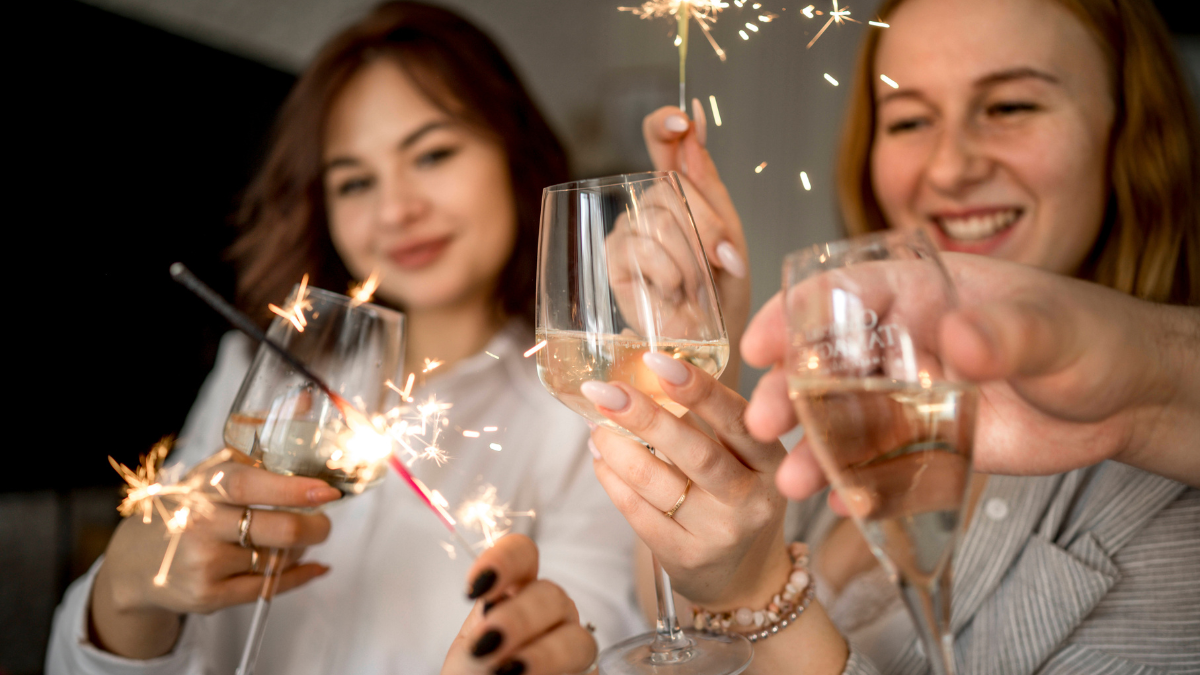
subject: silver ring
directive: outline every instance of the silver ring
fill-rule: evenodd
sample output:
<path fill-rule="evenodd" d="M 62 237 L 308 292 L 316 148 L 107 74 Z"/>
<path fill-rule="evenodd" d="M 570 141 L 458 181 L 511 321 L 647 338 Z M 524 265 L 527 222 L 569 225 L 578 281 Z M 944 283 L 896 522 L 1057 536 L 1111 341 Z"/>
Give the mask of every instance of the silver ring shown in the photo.
<path fill-rule="evenodd" d="M 253 513 L 251 507 L 246 507 L 238 523 L 238 544 L 244 548 L 253 548 L 253 543 L 250 537 L 250 529 Z"/>
<path fill-rule="evenodd" d="M 259 572 L 258 566 L 260 561 L 260 555 L 259 551 L 256 547 L 251 549 L 251 564 L 249 572 L 251 574 L 258 574 Z"/>

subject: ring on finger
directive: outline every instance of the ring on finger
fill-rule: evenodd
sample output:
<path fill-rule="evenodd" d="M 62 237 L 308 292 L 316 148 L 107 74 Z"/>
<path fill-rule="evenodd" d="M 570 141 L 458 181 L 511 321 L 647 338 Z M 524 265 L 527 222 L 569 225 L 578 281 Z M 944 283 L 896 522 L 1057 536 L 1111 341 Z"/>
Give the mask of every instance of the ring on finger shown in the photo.
<path fill-rule="evenodd" d="M 259 572 L 260 553 L 257 547 L 251 548 L 251 562 L 249 574 L 258 574 Z"/>
<path fill-rule="evenodd" d="M 250 528 L 253 516 L 253 512 L 250 507 L 246 507 L 238 523 L 238 542 L 241 547 L 246 548 L 254 548 L 250 535 Z"/>
<path fill-rule="evenodd" d="M 688 494 L 692 482 L 690 478 L 686 482 L 683 492 L 670 510 L 663 512 L 666 517 L 672 519 L 684 502 Z"/>

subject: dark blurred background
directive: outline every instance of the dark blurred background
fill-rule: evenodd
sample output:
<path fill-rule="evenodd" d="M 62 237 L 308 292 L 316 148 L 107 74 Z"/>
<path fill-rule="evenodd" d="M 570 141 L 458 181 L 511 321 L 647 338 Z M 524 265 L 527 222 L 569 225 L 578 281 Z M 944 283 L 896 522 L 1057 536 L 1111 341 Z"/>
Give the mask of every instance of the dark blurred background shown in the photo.
<path fill-rule="evenodd" d="M 10 443 L 8 469 L 0 480 L 0 675 L 40 674 L 51 616 L 65 588 L 101 554 L 116 523 L 120 482 L 104 457 L 131 465 L 162 436 L 177 432 L 212 362 L 225 322 L 167 278 L 168 264 L 180 259 L 228 298 L 235 278 L 223 252 L 232 240 L 231 213 L 264 148 L 273 115 L 305 62 L 324 39 L 371 4 L 363 0 L 177 0 L 167 3 L 144 0 L 43 0 L 10 28 L 14 90 L 8 106 L 18 120 L 11 132 L 12 178 L 6 331 L 16 346 L 9 410 L 33 415 Z M 822 72 L 848 74 L 862 28 L 831 29 L 811 52 L 802 48 L 816 28 L 769 4 L 780 17 L 778 33 L 741 44 L 732 20 L 716 36 L 731 51 L 730 63 L 718 64 L 702 41 L 693 46 L 689 67 L 691 96 L 717 95 L 726 124 L 719 131 L 710 123 L 710 147 L 747 224 L 753 269 L 778 270 L 781 253 L 836 235 L 829 174 L 843 97 L 820 82 Z M 642 115 L 674 100 L 676 63 L 667 24 L 637 21 L 606 0 L 454 0 L 449 3 L 488 28 L 509 52 L 573 153 L 575 172 L 582 177 L 647 167 L 639 132 Z M 1192 0 L 1158 3 L 1192 72 L 1200 72 L 1200 27 Z M 805 168 L 816 183 L 811 194 L 800 191 L 795 176 Z M 758 282 L 756 306 L 770 296 L 775 284 Z M 761 176 L 751 171 L 761 160 L 770 163 Z"/>

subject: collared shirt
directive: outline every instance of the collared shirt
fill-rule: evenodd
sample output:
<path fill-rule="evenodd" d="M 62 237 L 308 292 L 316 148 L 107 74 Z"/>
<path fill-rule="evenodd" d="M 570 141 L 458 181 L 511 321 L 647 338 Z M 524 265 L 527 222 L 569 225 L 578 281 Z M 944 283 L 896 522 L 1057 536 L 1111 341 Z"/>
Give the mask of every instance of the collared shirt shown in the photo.
<path fill-rule="evenodd" d="M 1013 674 L 1200 673 L 1200 491 L 1120 463 L 1106 462 L 1093 467 L 1048 477 L 990 476 L 975 515 L 958 548 L 954 563 L 951 624 L 955 637 L 956 660 L 959 673 Z M 845 673 L 856 675 L 885 674 L 914 675 L 930 672 L 911 623 L 906 646 L 888 658 L 871 661 L 851 637 L 852 655 Z"/>
<path fill-rule="evenodd" d="M 533 361 L 521 355 L 534 340 L 530 330 L 515 322 L 492 339 L 484 351 L 433 375 L 427 385 L 413 390 L 418 403 L 432 394 L 452 405 L 440 445 L 451 458 L 442 466 L 422 462 L 415 471 L 454 506 L 474 496 L 486 482 L 497 489 L 497 502 L 514 512 L 535 512 L 535 517 L 514 517 L 511 529 L 531 536 L 539 544 L 540 576 L 560 584 L 577 604 L 582 621 L 594 623 L 602 646 L 645 629 L 633 599 L 631 530 L 600 487 L 591 470 L 584 421 L 542 390 Z M 463 595 L 470 560 L 460 553 L 452 559 L 442 545 L 450 539 L 442 525 L 395 475 L 389 474 L 382 484 L 362 495 L 331 504 L 324 510 L 333 523 L 328 540 L 309 549 L 305 558 L 331 566 L 330 573 L 273 601 L 257 673 L 436 674 L 471 605 Z M 232 607 L 207 616 L 189 615 L 173 652 L 148 662 L 123 659 L 98 649 L 87 640 L 88 599 L 97 566 L 70 587 L 56 615 L 47 660 L 48 674 L 228 674 L 234 671 L 248 630 L 252 606 Z M 223 423 L 250 362 L 250 351 L 244 339 L 231 333 L 223 339 L 218 361 L 187 421 L 176 459 L 191 465 L 220 448 Z M 463 436 L 463 430 L 480 431 L 478 438 Z"/>

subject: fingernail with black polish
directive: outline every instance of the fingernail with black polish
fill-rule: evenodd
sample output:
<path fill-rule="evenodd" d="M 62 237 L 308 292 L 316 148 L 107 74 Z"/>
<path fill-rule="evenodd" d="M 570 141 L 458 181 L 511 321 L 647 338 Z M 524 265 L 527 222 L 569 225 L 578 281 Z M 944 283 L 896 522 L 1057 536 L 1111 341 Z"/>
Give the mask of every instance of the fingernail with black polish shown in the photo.
<path fill-rule="evenodd" d="M 477 658 L 485 656 L 495 651 L 501 644 L 503 637 L 500 632 L 493 629 L 484 633 L 475 644 L 472 649 L 472 655 Z"/>
<path fill-rule="evenodd" d="M 497 578 L 497 574 L 494 570 L 489 568 L 480 573 L 474 580 L 468 593 L 468 598 L 473 600 L 478 598 L 491 589 L 494 585 Z"/>
<path fill-rule="evenodd" d="M 500 666 L 494 671 L 495 675 L 520 675 L 524 673 L 526 669 L 524 663 L 518 660 L 514 660 Z"/>

